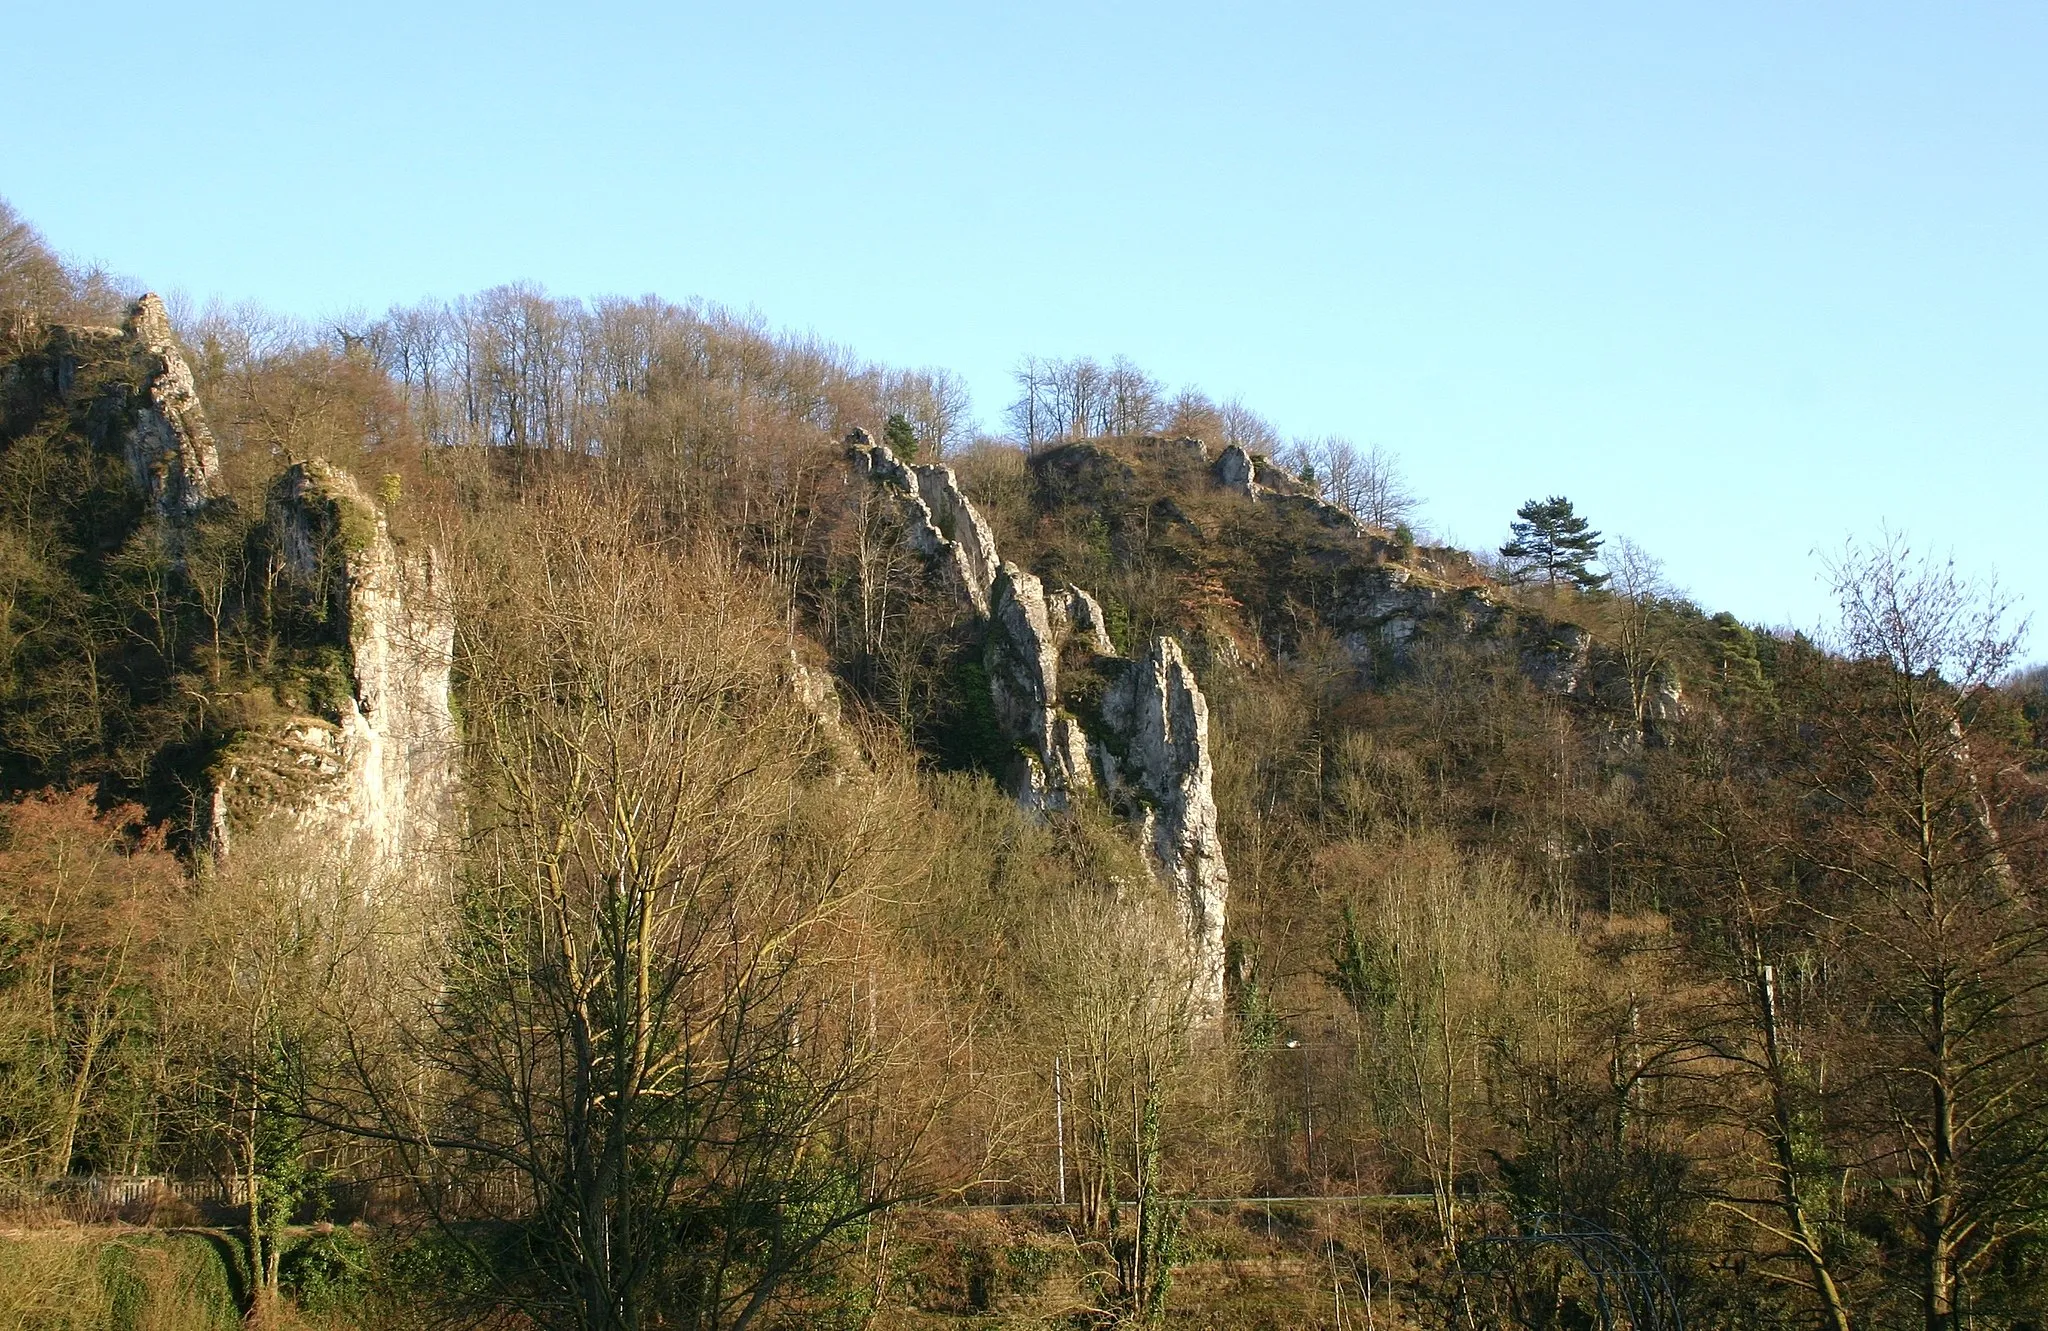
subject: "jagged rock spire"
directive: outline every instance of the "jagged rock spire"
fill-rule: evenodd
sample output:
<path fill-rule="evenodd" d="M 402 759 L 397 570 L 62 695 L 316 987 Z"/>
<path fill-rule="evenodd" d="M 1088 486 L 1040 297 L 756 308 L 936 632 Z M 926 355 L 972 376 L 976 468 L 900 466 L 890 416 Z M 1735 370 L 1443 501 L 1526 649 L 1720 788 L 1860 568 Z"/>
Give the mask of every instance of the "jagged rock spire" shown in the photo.
<path fill-rule="evenodd" d="M 985 659 L 997 718 L 1020 752 L 1011 792 L 1025 806 L 1041 813 L 1062 811 L 1091 790 L 1101 790 L 1135 822 L 1147 869 L 1172 894 L 1183 926 L 1197 1007 L 1210 1015 L 1221 1011 L 1229 876 L 1217 831 L 1206 701 L 1176 639 L 1156 637 L 1142 661 L 1116 656 L 1101 606 L 1079 588 L 1049 589 L 1032 573 L 1001 560 L 992 534 L 948 467 L 906 465 L 860 430 L 847 440 L 856 471 L 888 489 L 901 505 L 906 538 L 973 609 L 988 631 Z M 1060 661 L 1064 647 L 1081 644 L 1096 673 L 1111 680 L 1100 711 L 1102 734 L 1091 735 L 1060 693 Z"/>
<path fill-rule="evenodd" d="M 122 329 L 142 370 L 141 391 L 134 422 L 126 442 L 126 455 L 136 482 L 160 517 L 183 518 L 195 513 L 219 492 L 219 465 L 216 445 L 198 401 L 193 375 L 176 342 L 167 312 L 160 298 L 150 292 L 134 302 Z"/>

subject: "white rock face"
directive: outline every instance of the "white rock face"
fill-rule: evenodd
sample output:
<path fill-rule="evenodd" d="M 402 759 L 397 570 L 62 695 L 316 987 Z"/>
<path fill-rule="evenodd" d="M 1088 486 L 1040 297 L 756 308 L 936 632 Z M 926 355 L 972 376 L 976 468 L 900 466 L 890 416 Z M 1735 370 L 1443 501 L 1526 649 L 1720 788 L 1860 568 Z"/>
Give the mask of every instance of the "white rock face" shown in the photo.
<path fill-rule="evenodd" d="M 330 840 L 356 862 L 386 873 L 412 871 L 455 830 L 460 765 L 449 690 L 455 623 L 434 551 L 403 555 L 392 541 L 383 515 L 347 474 L 315 460 L 293 466 L 275 483 L 267 506 L 273 537 L 285 574 L 338 615 L 351 687 L 336 724 L 317 717 L 292 717 L 276 733 L 244 747 L 236 768 L 223 775 L 224 818 L 231 823 L 240 804 L 253 816 L 277 806 L 303 830 Z M 295 780 L 261 781 L 240 766 L 265 767 L 277 778 L 280 755 L 290 762 Z"/>
<path fill-rule="evenodd" d="M 997 716 L 1007 733 L 1027 746 L 1028 771 L 1016 793 L 1041 811 L 1064 811 L 1074 795 L 1092 786 L 1086 739 L 1078 723 L 1060 709 L 1058 686 L 1060 638 L 1053 623 L 1043 585 L 1036 575 L 1003 563 L 995 581 L 985 662 Z"/>
<path fill-rule="evenodd" d="M 848 454 L 858 472 L 883 484 L 899 505 L 907 541 L 916 552 L 939 567 L 956 593 L 969 603 L 978 616 L 987 617 L 990 609 L 989 598 L 997 567 L 993 535 L 961 491 L 949 467 L 912 468 L 897 459 L 886 445 L 873 444 L 864 430 L 855 430 L 848 438 Z M 939 499 L 937 511 L 926 490 Z"/>
<path fill-rule="evenodd" d="M 216 446 L 199 405 L 190 368 L 179 353 L 163 303 L 152 292 L 132 305 L 123 331 L 144 368 L 142 396 L 126 446 L 126 456 L 137 485 L 161 517 L 189 517 L 217 492 L 219 468 Z"/>
<path fill-rule="evenodd" d="M 1001 567 L 992 530 L 967 498 L 951 468 L 941 465 L 920 465 L 913 468 L 917 492 L 925 502 L 940 532 L 958 546 L 962 574 L 970 589 L 978 589 L 984 599 L 990 595 Z"/>
<path fill-rule="evenodd" d="M 1213 1009 L 1220 1006 L 1224 993 L 1224 936 L 1228 905 L 1229 875 L 1218 835 L 1206 702 L 1176 640 L 1160 636 L 1143 661 L 1132 663 L 1104 696 L 1103 720 L 1121 742 L 1121 753 L 1098 746 L 1107 786 L 1113 774 L 1139 791 L 1149 806 L 1144 821 L 1144 848 L 1155 872 L 1172 888 L 1189 939 L 1196 977 L 1196 998 Z"/>
<path fill-rule="evenodd" d="M 847 442 L 856 469 L 899 494 L 910 544 L 933 559 L 987 623 L 985 663 L 997 719 L 1022 752 L 1011 790 L 1022 804 L 1040 813 L 1061 812 L 1099 784 L 1135 821 L 1148 870 L 1173 895 L 1184 927 L 1199 1009 L 1212 1016 L 1221 1012 L 1229 877 L 1217 831 L 1206 702 L 1177 640 L 1157 638 L 1144 661 L 1117 658 L 1101 604 L 1078 587 L 1049 590 L 1029 571 L 1001 561 L 991 532 L 946 467 L 907 467 L 858 431 Z M 1061 651 L 1077 643 L 1114 682 L 1103 697 L 1104 735 L 1091 737 L 1063 702 L 1060 687 Z M 1238 448 L 1249 486 L 1251 458 Z"/>
<path fill-rule="evenodd" d="M 1342 508 L 1318 497 L 1313 486 L 1296 478 L 1268 459 L 1254 456 L 1239 445 L 1233 444 L 1226 447 L 1212 468 L 1212 475 L 1219 486 L 1258 503 L 1263 496 L 1273 502 L 1306 511 L 1310 519 L 1322 526 L 1362 538 L 1365 529 L 1354 516 Z"/>
<path fill-rule="evenodd" d="M 1256 480 L 1256 467 L 1249 453 L 1241 445 L 1231 444 L 1225 448 L 1215 464 L 1215 474 L 1220 485 L 1256 501 L 1260 488 Z"/>
<path fill-rule="evenodd" d="M 786 650 L 783 666 L 783 676 L 797 702 L 813 721 L 819 742 L 832 759 L 835 767 L 835 779 L 843 779 L 845 769 L 861 764 L 864 760 L 859 746 L 845 724 L 841 700 L 836 683 L 828 669 L 807 665 L 794 647 Z"/>
<path fill-rule="evenodd" d="M 1063 591 L 1054 593 L 1048 598 L 1048 614 L 1056 635 L 1061 638 L 1076 638 L 1083 642 L 1093 654 L 1107 657 L 1117 655 L 1108 631 L 1106 618 L 1098 602 L 1088 593 L 1078 588 L 1069 587 Z"/>

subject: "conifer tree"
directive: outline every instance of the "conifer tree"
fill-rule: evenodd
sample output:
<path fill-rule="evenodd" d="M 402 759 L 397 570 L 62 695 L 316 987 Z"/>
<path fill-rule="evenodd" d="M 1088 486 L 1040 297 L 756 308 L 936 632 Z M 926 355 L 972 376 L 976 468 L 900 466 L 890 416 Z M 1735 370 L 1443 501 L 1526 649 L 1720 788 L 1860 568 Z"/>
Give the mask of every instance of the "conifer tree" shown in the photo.
<path fill-rule="evenodd" d="M 915 429 L 907 417 L 900 413 L 892 413 L 887 418 L 884 429 L 884 442 L 894 454 L 905 461 L 915 460 L 920 448 Z"/>
<path fill-rule="evenodd" d="M 1587 519 L 1577 516 L 1569 499 L 1559 495 L 1540 501 L 1532 499 L 1517 510 L 1517 521 L 1511 523 L 1512 539 L 1500 548 L 1500 554 L 1514 566 L 1514 581 L 1542 580 L 1551 588 L 1565 583 L 1590 592 L 1604 586 L 1610 575 L 1593 573 L 1588 566 L 1598 553 L 1602 534 L 1590 529 Z"/>

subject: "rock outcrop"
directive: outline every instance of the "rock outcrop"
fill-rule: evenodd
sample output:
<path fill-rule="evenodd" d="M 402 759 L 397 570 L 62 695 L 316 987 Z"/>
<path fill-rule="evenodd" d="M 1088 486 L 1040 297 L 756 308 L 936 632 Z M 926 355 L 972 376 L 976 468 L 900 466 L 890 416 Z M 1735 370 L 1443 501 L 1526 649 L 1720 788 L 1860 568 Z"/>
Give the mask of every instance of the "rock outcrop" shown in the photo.
<path fill-rule="evenodd" d="M 126 456 L 137 485 L 158 515 L 172 520 L 193 515 L 218 491 L 219 464 L 215 442 L 199 405 L 192 373 L 178 348 L 163 303 L 155 294 L 146 294 L 131 307 L 122 332 L 140 371 L 140 388 L 126 445 Z"/>
<path fill-rule="evenodd" d="M 1051 596 L 1048 601 L 1048 617 L 1058 637 L 1078 639 L 1094 654 L 1107 657 L 1116 655 L 1116 650 L 1108 630 L 1107 620 L 1099 603 L 1088 592 L 1070 587 Z"/>
<path fill-rule="evenodd" d="M 1247 450 L 1236 444 L 1227 445 L 1215 464 L 1215 476 L 1219 485 L 1255 501 L 1260 491 L 1256 479 L 1254 462 Z"/>
<path fill-rule="evenodd" d="M 1212 476 L 1218 486 L 1256 502 L 1262 499 L 1302 513 L 1318 526 L 1333 529 L 1352 537 L 1363 537 L 1366 529 L 1354 516 L 1341 507 L 1321 499 L 1313 487 L 1290 475 L 1266 457 L 1252 454 L 1239 445 L 1232 444 L 1225 447 L 1212 468 Z"/>
<path fill-rule="evenodd" d="M 1422 650 L 1456 643 L 1511 652 L 1525 675 L 1542 690 L 1562 695 L 1582 694 L 1591 686 L 1591 634 L 1577 625 L 1525 614 L 1501 603 L 1489 587 L 1441 582 L 1400 564 L 1380 563 L 1356 567 L 1337 580 L 1337 594 L 1329 600 L 1323 615 L 1342 648 L 1368 679 L 1391 678 L 1413 668 Z"/>
<path fill-rule="evenodd" d="M 291 714 L 234 744 L 216 768 L 216 849 L 228 846 L 235 826 L 275 812 L 377 872 L 409 872 L 455 828 L 459 768 L 450 689 L 454 619 L 434 551 L 403 552 L 392 539 L 384 515 L 347 474 L 317 460 L 293 465 L 272 486 L 267 505 L 270 542 L 280 572 L 317 616 L 325 619 L 339 647 L 345 682 L 326 702 L 327 715 Z"/>
<path fill-rule="evenodd" d="M 1173 895 L 1183 927 L 1195 1001 L 1205 1013 L 1221 1011 L 1229 875 L 1217 834 L 1206 702 L 1176 640 L 1160 636 L 1141 661 L 1118 657 L 1101 604 L 1079 587 L 1047 588 L 1035 574 L 1001 560 L 991 531 L 946 466 L 907 466 L 859 430 L 847 442 L 856 471 L 884 488 L 900 507 L 906 540 L 974 610 L 985 631 L 984 659 L 995 716 L 1018 753 L 1008 783 L 1019 802 L 1040 813 L 1064 812 L 1086 793 L 1099 790 L 1134 823 L 1149 872 Z M 1073 660 L 1090 684 L 1091 702 L 1062 693 L 1062 658 Z M 1205 456 L 1201 444 L 1186 440 L 1198 462 Z"/>
<path fill-rule="evenodd" d="M 1058 685 L 1061 648 L 1072 631 L 1071 592 L 1048 597 L 1039 578 L 1013 565 L 1002 564 L 996 581 L 985 651 L 985 664 L 996 714 L 1006 733 L 1021 746 L 1018 758 L 1022 770 L 1011 775 L 1013 794 L 1039 812 L 1066 811 L 1073 798 L 1093 785 L 1087 739 L 1079 723 L 1062 705 Z"/>
<path fill-rule="evenodd" d="M 197 398 L 194 377 L 177 344 L 161 299 L 151 293 L 132 303 L 121 327 L 49 325 L 44 346 L 7 364 L 0 374 L 0 403 L 24 394 L 29 402 L 54 400 L 83 408 L 78 419 L 94 446 L 120 452 L 150 515 L 166 521 L 166 536 L 176 543 L 181 522 L 195 515 L 222 492 L 217 448 Z"/>
<path fill-rule="evenodd" d="M 879 483 L 896 504 L 909 547 L 941 571 L 949 586 L 983 618 L 990 613 L 990 595 L 999 566 L 992 533 L 967 499 L 951 469 L 941 466 L 914 467 L 899 460 L 887 446 L 873 443 L 865 430 L 855 430 L 847 440 L 849 457 L 858 472 Z"/>
<path fill-rule="evenodd" d="M 1207 1003 L 1222 1001 L 1229 874 L 1218 834 L 1218 816 L 1214 801 L 1207 704 L 1178 643 L 1172 637 L 1158 637 L 1144 660 L 1124 665 L 1101 703 L 1105 736 L 1094 752 L 1105 785 L 1115 795 L 1134 789 L 1140 797 L 1132 807 L 1141 827 L 1142 842 L 1155 871 L 1172 886 L 1196 969 L 1195 991 Z"/>
<path fill-rule="evenodd" d="M 786 648 L 782 669 L 783 679 L 799 706 L 811 718 L 819 745 L 839 776 L 864 761 L 860 746 L 847 727 L 837 685 L 828 669 L 807 664 L 795 647 Z"/>
<path fill-rule="evenodd" d="M 392 539 L 382 513 L 347 475 L 315 460 L 290 467 L 268 493 L 261 544 L 268 546 L 281 663 L 248 681 L 242 693 L 215 698 L 208 744 L 218 744 L 202 774 L 211 804 L 197 837 L 225 855 L 237 834 L 279 815 L 319 845 L 345 851 L 358 866 L 407 867 L 449 828 L 456 807 L 458 763 L 450 691 L 453 621 L 432 551 L 404 552 Z M 0 411 L 16 418 L 61 403 L 80 444 L 125 462 L 143 518 L 174 562 L 181 559 L 202 515 L 234 519 L 215 442 L 164 305 L 153 293 L 133 302 L 120 328 L 52 325 L 43 347 L 14 359 L 0 377 Z"/>
<path fill-rule="evenodd" d="M 911 466 L 916 488 L 941 536 L 952 544 L 956 552 L 948 557 L 956 563 L 971 599 L 977 590 L 984 598 L 991 593 L 1001 567 L 992 530 L 967 498 L 951 468 L 936 464 Z"/>

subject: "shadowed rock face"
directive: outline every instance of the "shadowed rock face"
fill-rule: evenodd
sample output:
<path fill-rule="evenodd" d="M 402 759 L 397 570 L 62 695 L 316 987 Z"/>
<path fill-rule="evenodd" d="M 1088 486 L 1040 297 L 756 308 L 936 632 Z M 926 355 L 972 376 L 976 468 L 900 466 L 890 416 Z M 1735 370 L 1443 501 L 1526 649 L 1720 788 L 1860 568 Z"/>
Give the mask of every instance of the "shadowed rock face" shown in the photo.
<path fill-rule="evenodd" d="M 324 714 L 273 711 L 231 739 L 209 768 L 211 842 L 216 853 L 227 853 L 233 833 L 278 815 L 312 836 L 318 849 L 339 848 L 363 867 L 398 867 L 434 842 L 454 816 L 458 768 L 449 689 L 454 624 L 432 550 L 406 554 L 393 543 L 380 510 L 346 474 L 315 460 L 292 466 L 274 483 L 265 508 L 279 585 L 318 605 L 321 642 L 293 643 L 316 654 L 332 650 L 333 678 L 347 680 L 342 702 L 329 695 Z M 175 558 L 203 513 L 228 502 L 215 442 L 162 301 L 147 294 L 131 306 L 121 328 L 52 326 L 47 350 L 29 362 L 42 382 L 23 385 L 21 363 L 10 366 L 0 387 L 71 398 L 92 385 L 93 446 L 120 451 L 145 510 Z"/>
<path fill-rule="evenodd" d="M 1054 593 L 1048 600 L 1048 614 L 1059 636 L 1078 638 L 1095 655 L 1112 658 L 1116 653 L 1102 608 L 1092 595 L 1078 588 L 1069 587 L 1063 592 Z"/>
<path fill-rule="evenodd" d="M 1180 913 L 1198 1008 L 1212 1015 L 1221 1011 L 1229 875 L 1217 834 L 1205 700 L 1176 640 L 1159 637 L 1141 662 L 1117 657 L 1100 604 L 1079 588 L 1048 589 L 1033 573 L 1001 561 L 992 534 L 947 467 L 908 467 L 857 431 L 848 450 L 856 469 L 897 496 L 907 540 L 985 621 L 985 664 L 997 719 L 1019 752 L 1010 791 L 1023 805 L 1043 814 L 1064 811 L 1085 793 L 1098 788 L 1134 822 L 1149 872 L 1171 892 Z M 1062 650 L 1078 645 L 1095 675 L 1111 679 L 1100 713 L 1101 734 L 1090 735 L 1060 690 Z"/>
<path fill-rule="evenodd" d="M 843 781 L 846 771 L 867 762 L 859 744 L 847 727 L 836 683 L 828 668 L 808 665 L 793 646 L 785 650 L 782 668 L 783 681 L 812 723 L 820 748 L 833 767 L 835 781 Z"/>
<path fill-rule="evenodd" d="M 1033 455 L 1029 465 L 1047 506 L 1108 509 L 1113 558 L 1148 548 L 1153 524 L 1183 535 L 1183 545 L 1167 557 L 1188 561 L 1242 605 L 1251 632 L 1238 639 L 1229 626 L 1214 622 L 1195 630 L 1196 660 L 1256 669 L 1261 651 L 1279 657 L 1303 648 L 1306 629 L 1326 631 L 1368 681 L 1384 685 L 1409 672 L 1436 650 L 1476 648 L 1512 659 L 1536 687 L 1562 695 L 1593 699 L 1608 687 L 1591 637 L 1583 628 L 1507 599 L 1464 552 L 1415 546 L 1412 539 L 1368 527 L 1272 462 L 1232 443 L 1210 461 L 1197 441 L 1140 438 L 1072 441 Z M 1217 534 L 1189 516 L 1182 502 L 1201 490 L 1233 496 L 1247 506 L 1225 519 L 1212 503 L 1203 522 L 1233 524 L 1233 537 L 1256 552 L 1251 562 L 1221 558 L 1203 563 Z"/>
<path fill-rule="evenodd" d="M 52 395 L 59 401 L 72 401 L 80 391 L 84 368 L 126 364 L 126 374 L 87 376 L 85 381 L 97 385 L 100 419 L 118 423 L 108 436 L 93 430 L 97 444 L 119 448 L 150 515 L 167 520 L 166 534 L 176 540 L 179 521 L 196 515 L 221 489 L 217 448 L 196 395 L 194 378 L 176 342 L 163 303 L 152 293 L 132 304 L 121 328 L 51 324 L 43 351 L 0 370 L 0 390 L 27 390 L 35 396 Z"/>
<path fill-rule="evenodd" d="M 1239 445 L 1231 444 L 1226 447 L 1215 464 L 1216 481 L 1225 488 L 1255 500 L 1259 492 L 1255 477 L 1255 466 L 1249 453 Z"/>
<path fill-rule="evenodd" d="M 215 845 L 225 849 L 234 824 L 281 812 L 302 830 L 339 845 L 356 862 L 383 872 L 404 872 L 451 830 L 457 804 L 458 760 L 449 686 L 455 624 L 434 551 L 400 552 L 378 508 L 346 473 L 317 460 L 293 465 L 274 483 L 266 505 L 273 546 L 285 577 L 327 608 L 339 631 L 350 689 L 336 721 L 310 716 L 289 717 L 270 734 L 245 737 L 231 753 L 216 790 Z"/>

